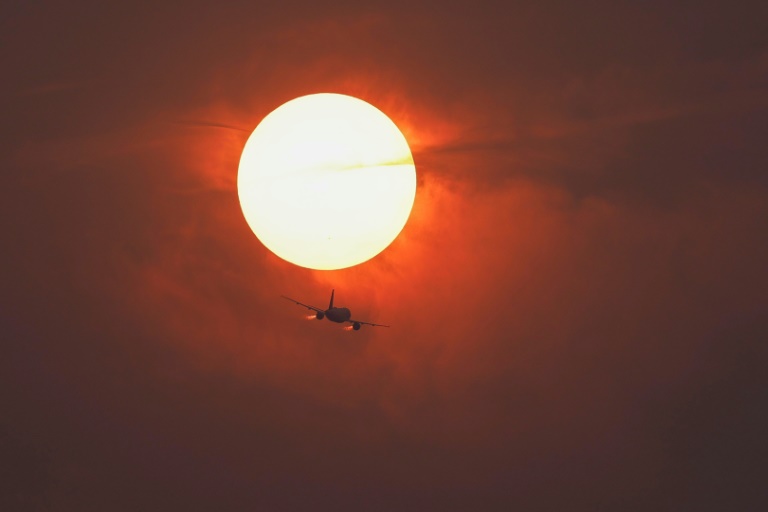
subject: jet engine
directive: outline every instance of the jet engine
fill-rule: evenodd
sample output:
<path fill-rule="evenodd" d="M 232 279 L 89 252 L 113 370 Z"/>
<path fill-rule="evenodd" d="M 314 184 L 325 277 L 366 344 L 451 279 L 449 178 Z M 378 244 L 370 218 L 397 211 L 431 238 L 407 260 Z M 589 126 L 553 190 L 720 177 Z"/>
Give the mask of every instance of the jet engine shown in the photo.
<path fill-rule="evenodd" d="M 359 322 L 355 322 L 353 325 L 353 329 L 355 330 L 359 330 L 361 328 L 361 324 Z"/>
<path fill-rule="evenodd" d="M 324 317 L 324 313 L 318 311 L 315 316 L 317 320 L 322 320 Z"/>

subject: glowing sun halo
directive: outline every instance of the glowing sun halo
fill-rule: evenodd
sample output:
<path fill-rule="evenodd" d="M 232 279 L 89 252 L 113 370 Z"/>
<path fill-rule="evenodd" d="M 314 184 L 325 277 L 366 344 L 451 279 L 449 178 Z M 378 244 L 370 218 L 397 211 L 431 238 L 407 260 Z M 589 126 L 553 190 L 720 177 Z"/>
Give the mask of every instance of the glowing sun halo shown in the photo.
<path fill-rule="evenodd" d="M 361 263 L 377 255 L 395 239 L 406 223 L 414 201 L 416 186 L 415 167 L 407 141 L 394 123 L 378 109 L 359 99 L 344 95 L 323 93 L 300 97 L 283 104 L 264 118 L 248 139 L 240 160 L 238 175 L 238 190 L 241 207 L 248 224 L 262 243 L 276 255 L 299 266 L 324 270 L 344 268 Z"/>

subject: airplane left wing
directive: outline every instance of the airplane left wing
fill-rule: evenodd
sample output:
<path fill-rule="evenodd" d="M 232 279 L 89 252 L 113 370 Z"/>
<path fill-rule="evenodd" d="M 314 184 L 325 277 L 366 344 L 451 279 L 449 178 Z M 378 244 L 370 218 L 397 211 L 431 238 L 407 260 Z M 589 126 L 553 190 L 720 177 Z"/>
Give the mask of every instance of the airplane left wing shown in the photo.
<path fill-rule="evenodd" d="M 353 324 L 357 324 L 373 326 L 387 327 L 391 327 L 389 325 L 379 324 L 368 322 L 350 319 L 348 322 Z"/>
<path fill-rule="evenodd" d="M 280 296 L 298 305 L 300 305 L 320 313 L 324 313 L 325 310 L 320 308 L 302 303 L 291 298 L 283 295 Z"/>

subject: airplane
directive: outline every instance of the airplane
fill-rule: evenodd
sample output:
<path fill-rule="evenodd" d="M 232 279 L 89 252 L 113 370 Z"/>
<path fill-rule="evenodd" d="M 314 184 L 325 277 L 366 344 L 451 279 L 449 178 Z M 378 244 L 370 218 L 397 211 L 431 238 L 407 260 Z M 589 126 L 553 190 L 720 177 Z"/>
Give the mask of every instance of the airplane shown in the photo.
<path fill-rule="evenodd" d="M 315 319 L 322 320 L 325 316 L 331 321 L 338 323 L 342 323 L 347 322 L 351 323 L 354 330 L 359 330 L 362 325 L 378 326 L 383 327 L 391 327 L 386 325 L 362 321 L 351 319 L 351 313 L 349 309 L 344 307 L 334 307 L 334 298 L 335 288 L 331 293 L 330 304 L 326 310 L 317 307 L 302 303 L 284 295 L 280 295 L 286 299 L 297 304 L 305 307 L 316 312 Z"/>

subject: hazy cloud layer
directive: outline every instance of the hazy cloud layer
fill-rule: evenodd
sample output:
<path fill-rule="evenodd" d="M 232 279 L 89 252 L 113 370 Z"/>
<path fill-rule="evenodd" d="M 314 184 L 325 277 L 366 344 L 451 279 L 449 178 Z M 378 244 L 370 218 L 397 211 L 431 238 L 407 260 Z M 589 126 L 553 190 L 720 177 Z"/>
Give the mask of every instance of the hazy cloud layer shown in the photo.
<path fill-rule="evenodd" d="M 768 51 L 762 5 L 517 4 L 499 11 L 471 6 L 360 5 L 261 7 L 245 2 L 213 7 L 197 2 L 156 7 L 85 5 L 77 14 L 64 2 L 12 9 L 2 20 L 3 97 L 2 182 L 2 326 L 0 450 L 7 508 L 17 510 L 315 509 L 418 510 L 597 509 L 761 509 L 768 500 L 759 477 L 765 471 L 766 335 L 768 216 L 766 127 Z M 270 110 L 297 95 L 323 91 L 354 94 L 381 108 L 402 128 L 412 146 L 419 179 L 415 209 L 401 236 L 377 258 L 355 268 L 324 273 L 294 267 L 268 252 L 250 232 L 240 212 L 235 185 L 238 158 L 249 132 Z M 324 305 L 331 288 L 358 316 L 394 326 L 348 333 L 331 324 L 305 320 L 305 311 L 279 298 L 280 293 Z"/>

